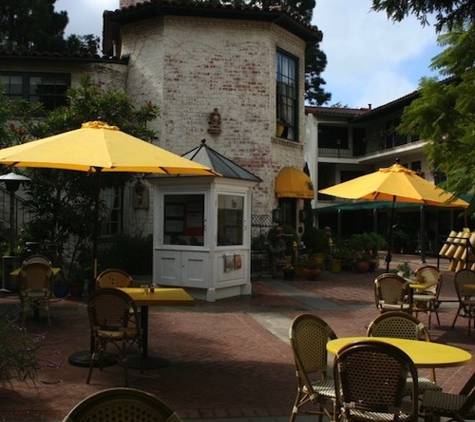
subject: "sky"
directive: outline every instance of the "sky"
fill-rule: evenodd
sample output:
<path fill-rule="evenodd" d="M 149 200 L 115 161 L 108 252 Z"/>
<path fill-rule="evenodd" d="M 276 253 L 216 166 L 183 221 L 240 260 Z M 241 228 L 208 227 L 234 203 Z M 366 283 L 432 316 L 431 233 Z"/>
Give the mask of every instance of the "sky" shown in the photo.
<path fill-rule="evenodd" d="M 368 107 L 370 103 L 373 109 L 417 90 L 420 78 L 424 76 L 437 76 L 430 68 L 431 59 L 440 52 L 435 31 L 433 26 L 424 27 L 414 18 L 407 18 L 398 24 L 388 20 L 385 13 L 371 11 L 371 0 L 316 0 L 317 4 L 313 14 L 312 24 L 318 27 L 323 33 L 321 48 L 327 56 L 327 66 L 322 76 L 326 82 L 325 90 L 333 95 L 328 105 L 338 104 L 354 108 Z M 119 0 L 56 0 L 55 11 L 68 11 L 69 23 L 66 29 L 66 35 L 73 33 L 81 35 L 89 34 L 102 35 L 102 14 L 104 10 L 114 10 L 119 8 Z"/>

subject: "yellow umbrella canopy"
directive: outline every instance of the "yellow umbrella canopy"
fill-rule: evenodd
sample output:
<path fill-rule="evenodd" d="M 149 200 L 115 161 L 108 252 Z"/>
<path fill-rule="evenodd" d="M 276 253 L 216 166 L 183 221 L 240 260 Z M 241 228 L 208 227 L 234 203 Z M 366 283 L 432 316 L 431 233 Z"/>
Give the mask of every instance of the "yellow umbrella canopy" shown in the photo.
<path fill-rule="evenodd" d="M 455 198 L 452 194 L 441 189 L 421 177 L 415 172 L 399 164 L 395 164 L 388 168 L 381 168 L 376 172 L 359 177 L 319 191 L 321 193 L 343 198 L 352 199 L 361 199 L 406 202 L 422 203 L 435 206 L 443 206 L 463 208 L 468 206 L 467 202 L 463 200 Z"/>
<path fill-rule="evenodd" d="M 95 224 L 93 238 L 93 278 L 97 276 L 97 252 L 100 184 L 100 172 L 133 172 L 148 173 L 220 176 L 210 168 L 182 157 L 135 137 L 120 131 L 118 127 L 109 125 L 101 121 L 84 122 L 81 128 L 71 131 L 0 150 L 0 163 L 12 167 L 27 167 L 72 170 L 88 172 L 97 174 L 97 185 L 95 211 Z"/>
<path fill-rule="evenodd" d="M 386 259 L 387 264 L 386 271 L 389 271 L 389 267 L 391 260 L 392 234 L 395 202 L 406 202 L 426 204 L 431 206 L 465 208 L 469 205 L 466 201 L 456 198 L 451 193 L 447 192 L 422 178 L 415 172 L 397 163 L 387 168 L 381 168 L 377 171 L 318 191 L 320 193 L 348 199 L 358 199 L 392 201 L 393 206 L 391 212 L 389 231 L 388 252 Z"/>
<path fill-rule="evenodd" d="M 120 131 L 118 127 L 99 121 L 85 123 L 78 129 L 16 146 L 0 150 L 0 163 L 13 167 L 29 167 L 63 169 L 90 172 L 130 172 L 176 174 L 217 175 L 211 169 Z"/>

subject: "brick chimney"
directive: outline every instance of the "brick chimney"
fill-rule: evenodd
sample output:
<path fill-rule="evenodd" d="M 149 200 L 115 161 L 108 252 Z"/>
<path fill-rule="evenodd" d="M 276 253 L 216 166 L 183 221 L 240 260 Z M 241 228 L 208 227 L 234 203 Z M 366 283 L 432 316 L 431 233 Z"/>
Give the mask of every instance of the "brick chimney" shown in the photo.
<path fill-rule="evenodd" d="M 139 0 L 120 0 L 120 6 L 118 7 L 122 8 L 132 6 L 137 4 L 138 3 L 143 3 L 143 1 Z"/>

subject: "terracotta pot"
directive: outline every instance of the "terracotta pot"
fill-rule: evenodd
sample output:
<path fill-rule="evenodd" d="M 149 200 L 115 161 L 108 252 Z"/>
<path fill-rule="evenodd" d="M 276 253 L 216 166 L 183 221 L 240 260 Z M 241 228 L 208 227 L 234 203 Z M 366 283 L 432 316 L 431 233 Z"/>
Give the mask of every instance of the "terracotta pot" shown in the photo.
<path fill-rule="evenodd" d="M 366 261 L 359 261 L 354 264 L 354 270 L 358 273 L 364 273 L 368 272 L 370 267 L 370 263 Z"/>
<path fill-rule="evenodd" d="M 310 281 L 314 281 L 318 279 L 320 276 L 322 272 L 322 269 L 320 268 L 311 269 L 309 268 L 304 268 L 303 270 L 303 274 L 305 279 Z"/>

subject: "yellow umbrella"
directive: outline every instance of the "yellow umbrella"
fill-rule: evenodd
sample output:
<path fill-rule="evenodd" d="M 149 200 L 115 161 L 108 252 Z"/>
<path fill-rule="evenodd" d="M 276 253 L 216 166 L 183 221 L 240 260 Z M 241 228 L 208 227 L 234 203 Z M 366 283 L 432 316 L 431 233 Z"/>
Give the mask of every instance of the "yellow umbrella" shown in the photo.
<path fill-rule="evenodd" d="M 209 167 L 193 162 L 154 145 L 120 131 L 117 126 L 110 126 L 103 122 L 95 121 L 82 124 L 82 128 L 12 147 L 0 150 L 0 163 L 13 167 L 32 167 L 74 170 L 90 172 L 130 172 L 176 174 L 217 175 Z"/>
<path fill-rule="evenodd" d="M 101 172 L 130 172 L 172 174 L 201 175 L 215 176 L 219 175 L 210 168 L 182 157 L 149 143 L 120 131 L 118 127 L 99 121 L 84 123 L 80 129 L 75 130 L 0 150 L 0 163 L 12 167 L 28 167 L 73 170 L 97 173 L 98 177 Z M 95 231 L 93 238 L 94 278 L 97 274 L 97 249 L 100 177 L 97 181 Z"/>
<path fill-rule="evenodd" d="M 445 207 L 466 208 L 469 204 L 465 201 L 454 197 L 454 195 L 441 189 L 419 176 L 416 172 L 397 163 L 388 168 L 381 168 L 377 171 L 339 184 L 319 191 L 321 193 L 343 198 L 391 201 L 393 204 L 389 231 L 388 254 L 386 259 L 388 272 L 391 259 L 392 231 L 395 202 L 403 202 L 420 203 L 434 206 Z"/>

